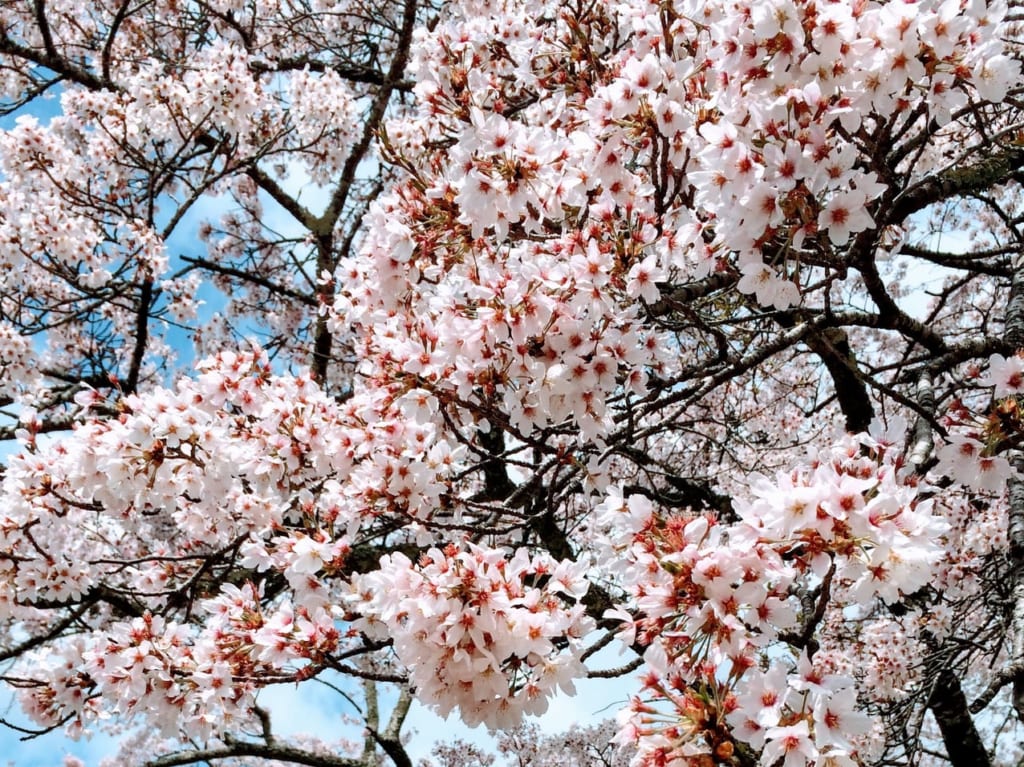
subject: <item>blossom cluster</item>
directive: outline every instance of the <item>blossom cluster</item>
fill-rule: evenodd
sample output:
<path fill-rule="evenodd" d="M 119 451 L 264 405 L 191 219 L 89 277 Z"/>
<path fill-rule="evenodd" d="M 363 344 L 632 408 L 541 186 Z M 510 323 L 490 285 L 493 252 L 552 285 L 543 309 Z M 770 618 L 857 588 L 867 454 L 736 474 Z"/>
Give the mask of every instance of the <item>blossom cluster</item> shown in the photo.
<path fill-rule="evenodd" d="M 620 713 L 619 741 L 638 745 L 633 764 L 705 764 L 712 757 L 727 761 L 740 749 L 753 748 L 760 753 L 759 765 L 767 767 L 781 763 L 786 767 L 803 767 L 808 764 L 856 767 L 875 745 L 870 717 L 858 710 L 857 692 L 853 678 L 826 673 L 815 667 L 805 651 L 794 666 L 775 660 L 766 671 L 754 667 L 746 672 L 733 691 L 711 681 L 700 685 L 668 687 L 651 680 L 648 690 L 671 705 L 669 711 L 660 711 L 649 703 L 636 699 Z"/>
<path fill-rule="evenodd" d="M 925 487 L 883 435 L 842 438 L 805 465 L 780 474 L 774 479 L 751 476 L 746 497 L 733 500 L 739 522 L 726 526 L 704 516 L 662 513 L 648 497 L 614 490 L 595 510 L 594 533 L 603 544 L 598 564 L 620 574 L 630 596 L 631 612 L 619 611 L 627 641 L 644 643 L 649 672 L 644 685 L 650 701 L 637 700 L 623 718 L 622 740 L 638 743 L 640 764 L 657 764 L 659 759 L 725 752 L 743 743 L 759 751 L 766 766 L 785 756 L 785 764 L 801 765 L 821 759 L 852 765 L 865 742 L 852 743 L 847 737 L 869 733 L 869 722 L 854 709 L 859 695 L 884 698 L 887 685 L 900 685 L 876 658 L 879 675 L 826 675 L 829 661 L 813 662 L 806 649 L 825 617 L 852 605 L 864 610 L 875 602 L 894 603 L 929 584 L 942 568 L 942 539 L 950 527 L 921 492 Z M 762 670 L 763 658 L 779 654 L 783 642 L 805 647 L 796 672 L 777 662 Z M 812 613 L 794 597 L 800 593 L 818 593 Z M 893 674 L 908 666 L 897 661 Z"/>
<path fill-rule="evenodd" d="M 886 188 L 851 135 L 922 108 L 941 126 L 969 102 L 1001 98 L 1018 69 L 994 34 L 1004 9 L 979 3 L 934 2 L 849 5 L 778 0 L 750 9 L 739 3 L 680 3 L 664 14 L 658 5 L 599 3 L 578 19 L 568 12 L 540 12 L 530 3 L 503 3 L 501 9 L 453 5 L 434 31 L 419 38 L 412 64 L 419 114 L 390 122 L 385 149 L 410 175 L 372 207 L 361 253 L 338 266 L 334 325 L 362 331 L 365 358 L 394 380 L 472 409 L 501 408 L 511 427 L 524 433 L 567 422 L 587 439 L 606 439 L 614 429 L 608 403 L 622 392 L 645 395 L 649 372 L 662 370 L 679 340 L 644 323 L 645 307 L 658 304 L 663 287 L 726 273 L 761 306 L 783 309 L 797 304 L 828 272 L 814 268 L 814 251 L 842 253 L 859 233 L 874 227 L 875 204 Z M 575 66 L 564 50 L 601 66 Z"/>
<path fill-rule="evenodd" d="M 445 717 L 457 708 L 463 721 L 472 726 L 483 723 L 493 730 L 517 724 L 524 714 L 542 715 L 556 691 L 574 692 L 573 680 L 587 673 L 580 660 L 585 637 L 595 628 L 581 601 L 588 588 L 584 564 L 554 561 L 550 556 L 530 555 L 522 548 L 509 555 L 504 549 L 450 545 L 444 549 L 431 549 L 415 563 L 400 552 L 382 557 L 380 569 L 353 579 L 352 608 L 365 617 L 356 624 L 371 636 L 391 636 L 398 659 L 409 668 L 419 698 Z"/>
<path fill-rule="evenodd" d="M 948 430 L 944 445 L 935 453 L 938 460 L 936 472 L 976 492 L 999 494 L 1013 471 L 1005 452 L 1006 445 L 1014 440 L 1022 427 L 1020 406 L 1018 395 L 1024 391 L 1024 358 L 1018 353 L 1008 357 L 998 354 L 990 355 L 987 372 L 978 382 L 985 387 L 992 387 L 993 403 L 986 390 L 984 399 L 974 399 L 967 396 L 954 400 L 946 410 L 943 421 Z M 970 366 L 966 372 L 969 379 L 978 377 L 977 366 Z"/>
<path fill-rule="evenodd" d="M 78 603 L 109 600 L 145 614 L 128 622 L 106 619 L 71 642 L 57 642 L 22 668 L 40 683 L 29 690 L 29 712 L 47 726 L 71 716 L 79 727 L 113 707 L 127 718 L 144 714 L 169 731 L 175 721 L 189 733 L 207 729 L 226 700 L 243 712 L 257 686 L 299 674 L 338 648 L 337 606 L 345 592 L 345 570 L 353 536 L 386 510 L 411 517 L 434 509 L 443 485 L 444 450 L 424 438 L 422 453 L 411 452 L 405 441 L 428 435 L 427 427 L 399 426 L 383 418 L 371 425 L 342 408 L 306 376 L 275 376 L 263 351 L 223 354 L 199 364 L 197 377 L 166 389 L 121 398 L 115 419 L 87 414 L 108 407 L 102 396 L 88 389 L 77 396 L 86 417 L 71 437 L 54 444 L 36 444 L 31 417 L 25 420 L 23 452 L 11 458 L 2 482 L 7 503 L 0 518 L 0 618 L 44 623 L 47 610 Z M 289 593 L 269 601 L 255 585 L 232 586 L 234 571 L 283 580 Z M 365 460 L 370 446 L 385 445 L 394 438 L 403 449 L 383 450 L 374 462 Z M 29 546 L 39 557 L 10 556 Z"/>
<path fill-rule="evenodd" d="M 35 654 L 32 659 L 37 683 L 25 689 L 21 696 L 26 712 L 41 724 L 51 726 L 70 720 L 70 735 L 81 734 L 86 726 L 114 715 L 126 722 L 139 718 L 168 738 L 185 734 L 205 741 L 236 721 L 246 719 L 255 702 L 256 692 L 270 681 L 295 679 L 304 668 L 339 648 L 339 635 L 332 610 L 281 603 L 273 611 L 261 605 L 261 595 L 251 583 L 242 589 L 226 584 L 218 597 L 204 601 L 203 610 L 210 616 L 201 629 L 147 613 L 133 620 L 114 622 L 101 631 Z"/>

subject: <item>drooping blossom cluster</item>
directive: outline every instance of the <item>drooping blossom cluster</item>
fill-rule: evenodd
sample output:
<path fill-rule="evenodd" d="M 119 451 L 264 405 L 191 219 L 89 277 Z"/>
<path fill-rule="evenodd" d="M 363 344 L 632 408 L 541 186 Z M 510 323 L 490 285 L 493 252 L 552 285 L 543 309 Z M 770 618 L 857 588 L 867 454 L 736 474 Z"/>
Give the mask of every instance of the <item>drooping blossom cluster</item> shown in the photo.
<path fill-rule="evenodd" d="M 594 530 L 604 543 L 599 564 L 622 575 L 634 614 L 625 614 L 627 641 L 647 645 L 646 699 L 637 699 L 624 719 L 623 738 L 639 744 L 638 764 L 657 764 L 659 760 L 713 754 L 727 757 L 740 741 L 761 752 L 765 766 L 784 756 L 789 763 L 804 764 L 821 758 L 854 765 L 860 747 L 845 738 L 869 733 L 868 721 L 855 710 L 859 688 L 852 676 L 826 674 L 807 652 L 819 623 L 831 612 L 854 606 L 864 609 L 879 601 L 892 604 L 928 585 L 939 570 L 947 524 L 935 513 L 933 500 L 922 497 L 920 479 L 884 438 L 844 438 L 803 466 L 771 478 L 751 477 L 747 498 L 733 500 L 739 522 L 726 526 L 704 516 L 662 513 L 647 497 L 614 492 L 598 507 Z M 782 642 L 805 648 L 795 669 L 775 660 L 762 670 L 763 658 L 779 654 Z M 806 604 L 796 598 L 801 593 L 817 594 Z M 861 694 L 870 697 L 879 693 L 866 686 Z"/>
<path fill-rule="evenodd" d="M 457 708 L 463 721 L 472 726 L 482 722 L 492 729 L 513 726 L 525 715 L 543 715 L 556 691 L 573 693 L 573 680 L 587 673 L 580 660 L 584 640 L 595 626 L 581 601 L 587 591 L 586 564 L 554 561 L 549 555 L 530 556 L 523 548 L 510 555 L 504 550 L 473 545 L 463 548 L 451 545 L 442 550 L 430 549 L 415 564 L 401 552 L 382 558 L 380 569 L 353 580 L 352 607 L 364 617 L 357 625 L 373 637 L 392 637 L 397 658 L 410 669 L 419 698 L 445 717 Z"/>
<path fill-rule="evenodd" d="M 80 728 L 114 708 L 119 715 L 151 719 L 169 734 L 178 726 L 191 733 L 209 733 L 210 724 L 246 711 L 257 688 L 276 679 L 295 679 L 339 649 L 339 606 L 347 587 L 343 575 L 356 531 L 387 509 L 414 516 L 434 506 L 423 498 L 439 492 L 438 475 L 403 471 L 411 463 L 441 471 L 443 451 L 428 443 L 416 458 L 406 445 L 400 458 L 379 457 L 372 470 L 384 472 L 386 487 L 368 494 L 367 446 L 427 434 L 426 427 L 382 422 L 370 426 L 326 396 L 309 378 L 272 375 L 265 352 L 226 353 L 200 364 L 197 379 L 183 381 L 178 388 L 122 398 L 117 418 L 91 417 L 78 426 L 73 437 L 55 445 L 37 445 L 26 427 L 27 450 L 11 458 L 3 483 L 8 502 L 0 519 L 2 619 L 44 620 L 46 607 L 108 599 L 140 614 L 128 620 L 106 620 L 68 643 L 57 643 L 30 660 L 31 673 L 41 684 L 27 688 L 28 711 L 47 726 L 70 718 Z M 288 595 L 264 599 L 262 589 L 272 577 L 288 583 Z M 240 567 L 265 585 L 223 583 Z M 106 403 L 88 390 L 78 397 L 83 408 L 102 409 Z M 10 557 L 9 552 L 31 546 L 39 557 Z"/>
<path fill-rule="evenodd" d="M 204 740 L 250 718 L 258 691 L 269 684 L 297 681 L 322 668 L 322 660 L 340 648 L 337 608 L 307 602 L 297 606 L 286 600 L 267 607 L 258 588 L 249 582 L 241 589 L 226 583 L 217 596 L 198 605 L 206 620 L 190 623 L 173 622 L 147 612 L 133 620 L 113 622 L 91 636 L 78 636 L 74 641 L 33 654 L 30 658 L 35 683 L 20 694 L 25 711 L 37 722 L 48 727 L 68 723 L 68 733 L 76 737 L 112 715 L 127 723 L 140 720 L 167 738 L 186 736 Z"/>
<path fill-rule="evenodd" d="M 49 451 L 27 451 L 12 458 L 4 478 L 5 490 L 15 502 L 5 508 L 4 544 L 16 549 L 28 529 L 49 529 L 42 539 L 60 540 L 69 520 L 110 538 L 95 551 L 60 554 L 83 572 L 73 580 L 47 568 L 31 576 L 40 579 L 32 592 L 20 591 L 23 598 L 66 599 L 68 590 L 83 594 L 99 579 L 99 573 L 124 570 L 86 563 L 102 558 L 130 559 L 135 553 L 153 555 L 209 552 L 236 545 L 261 570 L 272 566 L 295 575 L 297 588 L 305 575 L 344 556 L 341 546 L 347 532 L 384 511 L 406 514 L 410 519 L 430 517 L 445 486 L 441 477 L 453 451 L 433 439 L 431 426 L 402 422 L 364 401 L 365 411 L 337 404 L 306 376 L 274 376 L 264 352 L 225 353 L 199 364 L 197 378 L 183 380 L 175 390 L 157 389 L 145 395 L 130 395 L 119 400 L 117 418 L 93 417 L 76 427 L 75 438 Z M 155 561 L 129 566 L 130 576 L 165 581 L 165 565 Z M 293 538 L 281 534 L 285 527 L 308 525 L 307 534 Z M 10 565 L 25 577 L 23 571 L 42 563 L 32 561 Z M 96 407 L 93 392 L 79 394 L 80 403 Z M 372 462 L 364 460 L 380 444 Z"/>

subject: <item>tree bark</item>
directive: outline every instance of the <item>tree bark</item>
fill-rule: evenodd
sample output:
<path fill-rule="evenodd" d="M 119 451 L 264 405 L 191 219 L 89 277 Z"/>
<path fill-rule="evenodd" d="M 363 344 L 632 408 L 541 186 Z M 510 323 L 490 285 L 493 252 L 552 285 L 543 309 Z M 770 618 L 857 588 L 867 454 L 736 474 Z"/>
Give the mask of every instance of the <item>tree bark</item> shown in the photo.
<path fill-rule="evenodd" d="M 845 332 L 840 328 L 827 328 L 820 332 L 808 335 L 806 342 L 810 349 L 816 353 L 825 365 L 833 381 L 837 398 L 846 421 L 846 428 L 849 433 L 866 432 L 874 416 L 874 409 L 865 385 L 861 378 L 854 355 Z"/>
<path fill-rule="evenodd" d="M 1012 703 L 1019 719 L 1024 723 L 1024 456 L 1018 455 L 1013 462 L 1016 471 L 1008 482 L 1008 555 L 1013 585 L 1010 628 L 1011 640 L 1008 667 L 1013 670 L 1012 685 Z M 1015 261 L 1005 325 L 1005 337 L 1013 349 L 1024 349 L 1024 247 L 1022 247 Z"/>
<path fill-rule="evenodd" d="M 929 698 L 929 706 L 939 726 L 949 760 L 954 767 L 989 767 L 991 761 L 973 721 L 968 704 L 957 676 L 950 668 L 946 667 L 939 673 L 938 678 Z"/>

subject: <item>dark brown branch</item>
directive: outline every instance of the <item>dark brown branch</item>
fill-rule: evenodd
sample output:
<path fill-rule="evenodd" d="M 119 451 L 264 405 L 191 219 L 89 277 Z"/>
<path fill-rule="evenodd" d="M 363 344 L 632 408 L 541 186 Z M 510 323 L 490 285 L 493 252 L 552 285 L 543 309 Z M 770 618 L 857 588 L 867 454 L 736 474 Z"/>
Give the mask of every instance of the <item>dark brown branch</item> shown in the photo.
<path fill-rule="evenodd" d="M 857 259 L 856 266 L 872 299 L 878 307 L 881 320 L 885 326 L 899 331 L 933 353 L 943 353 L 948 350 L 945 341 L 930 328 L 906 314 L 889 294 L 885 284 L 878 271 L 872 255 L 867 255 Z"/>
<path fill-rule="evenodd" d="M 733 379 L 754 368 L 775 355 L 803 341 L 807 335 L 826 323 L 823 317 L 812 321 L 802 322 L 792 328 L 786 330 L 761 346 L 751 350 L 746 354 L 714 374 L 700 379 L 695 385 L 667 393 L 663 396 L 650 399 L 634 417 L 643 417 L 662 410 L 676 403 L 698 401 L 725 382 Z M 623 434 L 614 434 L 611 439 L 623 438 Z M 615 417 L 617 422 L 625 419 L 621 414 Z M 633 438 L 638 439 L 645 435 L 633 433 Z M 685 371 L 687 375 L 695 374 L 700 371 Z"/>
<path fill-rule="evenodd" d="M 101 584 L 92 588 L 77 602 L 59 602 L 47 600 L 34 600 L 20 604 L 38 609 L 58 610 L 64 608 L 78 606 L 82 608 L 87 608 L 100 602 L 104 602 L 114 608 L 115 612 L 121 616 L 140 617 L 145 613 L 143 607 L 132 601 L 125 595 L 105 585 Z"/>
<path fill-rule="evenodd" d="M 972 274 L 985 274 L 998 277 L 1009 277 L 1011 272 L 1006 258 L 1013 252 L 1013 248 L 999 248 L 963 253 L 951 253 L 935 251 L 911 245 L 903 245 L 899 254 L 921 259 L 952 269 L 959 269 L 968 271 Z"/>
<path fill-rule="evenodd" d="M 738 281 L 738 275 L 732 272 L 718 272 L 702 280 L 677 286 L 659 285 L 662 291 L 661 298 L 653 304 L 649 305 L 648 310 L 652 316 L 658 317 L 666 315 L 680 307 L 684 307 L 699 299 L 718 291 L 729 287 Z"/>
<path fill-rule="evenodd" d="M 846 421 L 847 432 L 857 433 L 866 431 L 874 417 L 874 409 L 846 333 L 841 327 L 826 327 L 809 333 L 803 341 L 822 361 L 832 379 L 837 399 Z M 784 328 L 791 328 L 795 323 L 793 316 L 782 312 L 776 319 Z"/>
<path fill-rule="evenodd" d="M 374 682 L 386 682 L 396 684 L 405 684 L 409 681 L 405 676 L 397 674 L 391 674 L 383 672 L 375 672 L 363 670 L 331 659 L 327 661 L 327 665 L 331 668 L 347 675 Z"/>
<path fill-rule="evenodd" d="M 95 91 L 113 87 L 111 83 L 106 82 L 101 78 L 86 70 L 73 66 L 62 57 L 53 52 L 42 52 L 23 45 L 4 35 L 0 39 L 0 54 L 5 54 L 13 56 L 50 70 L 58 75 L 63 79 L 73 82 Z"/>
<path fill-rule="evenodd" d="M 0 717 L 0 725 L 16 732 L 22 733 L 21 741 L 29 741 L 44 736 L 61 728 L 74 718 L 75 714 L 67 714 L 54 724 L 40 728 L 29 728 L 16 725 Z"/>
<path fill-rule="evenodd" d="M 636 670 L 642 666 L 644 662 L 643 658 L 636 658 L 628 663 L 616 668 L 592 670 L 588 670 L 587 678 L 619 678 Z"/>
<path fill-rule="evenodd" d="M 510 480 L 505 462 L 502 456 L 505 451 L 504 432 L 498 427 L 492 424 L 488 430 L 477 428 L 477 438 L 481 447 L 487 456 L 478 466 L 484 477 L 484 487 L 481 492 L 474 495 L 470 500 L 481 503 L 504 500 L 510 496 L 516 489 L 516 485 Z"/>
<path fill-rule="evenodd" d="M 331 201 L 321 217 L 317 226 L 310 228 L 315 234 L 326 235 L 331 233 L 343 209 L 356 177 L 356 172 L 377 132 L 395 87 L 408 62 L 413 33 L 415 29 L 418 0 L 404 0 L 401 30 L 396 45 L 396 51 L 386 79 L 374 98 L 364 124 L 362 133 L 358 142 L 352 149 L 343 167 L 341 177 L 332 195 Z"/>
<path fill-rule="evenodd" d="M 58 56 L 52 36 L 49 23 L 46 17 L 45 6 L 45 0 L 35 0 L 34 5 L 34 10 L 36 23 L 43 41 L 44 49 L 49 56 L 56 57 Z"/>
<path fill-rule="evenodd" d="M 853 433 L 866 432 L 874 416 L 874 409 L 861 375 L 856 359 L 845 332 L 839 328 L 828 328 L 819 333 L 810 334 L 806 340 L 808 347 L 819 356 L 832 378 L 838 402 L 845 418 L 847 431 Z"/>
<path fill-rule="evenodd" d="M 348 200 L 358 171 L 380 127 L 395 88 L 408 63 L 418 8 L 418 0 L 404 0 L 401 25 L 393 58 L 385 81 L 374 96 L 363 126 L 360 138 L 351 149 L 342 169 L 341 176 L 323 213 L 309 228 L 316 238 L 317 255 L 316 280 L 325 274 L 333 274 L 336 264 L 332 253 L 334 229 Z M 333 340 L 326 313 L 318 315 L 315 326 L 311 370 L 313 377 L 322 383 L 326 382 Z M 326 304 L 331 300 L 333 286 L 327 283 L 318 293 L 319 301 Z"/>
<path fill-rule="evenodd" d="M 134 393 L 138 385 L 149 337 L 149 313 L 152 306 L 154 295 L 154 280 L 151 274 L 145 273 L 142 277 L 142 283 L 136 313 L 136 334 L 129 366 L 128 376 L 122 387 L 125 393 Z"/>
<path fill-rule="evenodd" d="M 252 71 L 258 73 L 273 73 L 308 69 L 312 72 L 323 73 L 331 70 L 348 81 L 378 86 L 389 86 L 396 90 L 405 92 L 411 91 L 414 85 L 413 81 L 402 79 L 392 81 L 388 79 L 388 75 L 370 67 L 349 66 L 338 63 L 330 63 L 308 56 L 297 56 L 277 59 L 269 62 L 257 61 L 250 62 L 249 66 Z"/>
<path fill-rule="evenodd" d="M 239 279 L 262 287 L 278 295 L 282 295 L 310 306 L 316 306 L 317 302 L 314 297 L 280 285 L 266 278 L 252 272 L 239 269 L 200 258 L 185 256 L 181 256 L 182 261 L 203 269 Z"/>
<path fill-rule="evenodd" d="M 244 172 L 265 192 L 279 205 L 299 222 L 303 227 L 312 232 L 317 230 L 319 219 L 298 202 L 296 198 L 286 192 L 275 180 L 258 167 L 255 160 L 244 168 Z M 208 140 L 199 142 L 207 144 L 211 141 L 216 141 L 211 137 L 204 137 Z"/>
<path fill-rule="evenodd" d="M 314 767 L 367 767 L 363 761 L 326 754 L 320 754 L 289 746 L 235 741 L 219 748 L 195 749 L 178 752 L 159 757 L 146 763 L 146 767 L 175 767 L 240 757 L 254 757 L 264 759 L 271 759 Z"/>
<path fill-rule="evenodd" d="M 947 666 L 939 673 L 931 693 L 928 704 L 940 729 L 950 763 L 955 767 L 990 767 L 990 759 L 971 716 L 969 706 L 956 674 Z"/>
<path fill-rule="evenodd" d="M 834 560 L 825 575 L 819 588 L 812 592 L 806 594 L 806 599 L 800 598 L 804 605 L 805 616 L 803 625 L 799 633 L 782 633 L 779 638 L 795 647 L 808 650 L 808 656 L 814 655 L 818 648 L 818 644 L 814 638 L 814 634 L 824 618 L 831 598 L 831 587 L 836 568 Z"/>
<path fill-rule="evenodd" d="M 1024 163 L 1024 147 L 1012 146 L 989 154 L 986 159 L 965 168 L 952 168 L 923 180 L 900 193 L 886 212 L 881 225 L 900 224 L 911 215 L 941 200 L 973 194 L 1003 183 L 1020 174 Z"/>
<path fill-rule="evenodd" d="M 365 705 L 365 725 L 362 756 L 362 761 L 367 762 L 375 761 L 377 738 L 376 732 L 379 727 L 379 700 L 375 683 L 370 680 L 364 680 L 363 687 Z"/>
<path fill-rule="evenodd" d="M 132 0 L 122 0 L 121 4 L 111 22 L 101 54 L 101 66 L 102 76 L 105 81 L 111 82 L 111 53 L 114 41 L 118 31 L 127 16 L 128 9 Z"/>
<path fill-rule="evenodd" d="M 9 649 L 0 651 L 0 662 L 20 657 L 31 650 L 42 645 L 60 635 L 63 631 L 71 626 L 80 619 L 83 614 L 90 608 L 92 604 L 83 604 L 62 620 L 53 625 L 45 634 L 29 638 Z"/>
<path fill-rule="evenodd" d="M 53 433 L 70 430 L 74 422 L 74 418 L 69 415 L 62 415 L 51 418 L 48 418 L 44 420 L 35 427 L 35 434 Z M 24 427 L 19 423 L 0 427 L 0 441 L 15 439 L 19 430 Z"/>

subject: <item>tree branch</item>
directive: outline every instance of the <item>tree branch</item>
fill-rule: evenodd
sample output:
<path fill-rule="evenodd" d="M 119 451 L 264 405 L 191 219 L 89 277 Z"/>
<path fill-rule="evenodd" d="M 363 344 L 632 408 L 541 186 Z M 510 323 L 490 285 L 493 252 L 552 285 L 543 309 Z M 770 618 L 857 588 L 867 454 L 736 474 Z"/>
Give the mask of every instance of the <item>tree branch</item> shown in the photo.
<path fill-rule="evenodd" d="M 1011 146 L 988 156 L 985 160 L 965 168 L 951 168 L 939 174 L 930 176 L 900 193 L 895 199 L 881 222 L 881 226 L 901 223 L 909 216 L 940 200 L 963 196 L 982 191 L 1007 181 L 1020 173 L 1024 162 L 1024 147 Z"/>
<path fill-rule="evenodd" d="M 948 667 L 944 667 L 939 673 L 929 698 L 928 704 L 939 726 L 950 763 L 955 767 L 989 767 L 991 761 L 973 721 L 967 701 L 956 674 Z"/>
<path fill-rule="evenodd" d="M 310 306 L 317 306 L 316 300 L 311 296 L 277 284 L 257 273 L 236 268 L 210 261 L 206 259 L 186 256 L 181 256 L 182 261 L 194 265 L 199 268 L 229 276 L 258 285 L 276 294 L 283 295 Z"/>
<path fill-rule="evenodd" d="M 1024 456 L 1018 454 L 1013 462 L 1015 471 L 1008 481 L 1008 554 L 1012 587 L 1010 613 L 1010 632 L 1013 637 L 1009 650 L 1008 669 L 1018 669 L 1013 676 L 1013 705 L 1019 719 L 1024 723 L 1024 673 L 1019 672 L 1024 666 Z M 1015 349 L 1024 348 L 1024 245 L 1018 253 L 1012 280 L 1005 324 L 1007 342 Z"/>
<path fill-rule="evenodd" d="M 176 767 L 239 757 L 252 757 L 275 760 L 313 767 L 366 767 L 365 763 L 361 760 L 316 753 L 289 746 L 272 744 L 236 741 L 219 748 L 195 749 L 168 754 L 149 761 L 144 767 Z"/>

